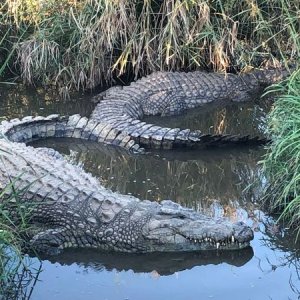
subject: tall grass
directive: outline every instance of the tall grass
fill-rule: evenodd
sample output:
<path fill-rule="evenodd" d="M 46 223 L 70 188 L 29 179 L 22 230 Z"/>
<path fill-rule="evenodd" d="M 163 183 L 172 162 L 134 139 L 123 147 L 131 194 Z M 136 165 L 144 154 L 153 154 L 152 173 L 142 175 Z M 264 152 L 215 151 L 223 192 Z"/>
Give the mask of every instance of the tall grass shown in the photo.
<path fill-rule="evenodd" d="M 249 66 L 276 65 L 283 58 L 288 60 L 300 56 L 298 45 L 300 28 L 299 22 L 300 6 L 299 1 L 280 0 L 241 0 L 212 0 L 161 0 L 55 0 L 48 1 L 30 0 L 4 0 L 0 6 L 0 29 L 4 38 L 0 44 L 5 62 L 3 66 L 19 75 L 28 84 L 56 85 L 63 92 L 67 92 L 71 89 L 90 89 L 103 82 L 108 82 L 123 74 L 132 74 L 136 77 L 158 70 L 193 70 L 199 68 L 206 68 L 225 71 L 229 69 L 241 70 Z"/>
<path fill-rule="evenodd" d="M 268 185 L 266 189 L 266 197 L 270 202 L 272 211 L 283 211 L 280 218 L 288 222 L 289 225 L 300 225 L 300 69 L 290 77 L 288 81 L 284 82 L 273 87 L 271 90 L 281 94 L 275 103 L 275 109 L 270 113 L 269 127 L 273 142 L 269 147 L 268 151 L 263 161 L 264 170 L 268 180 Z"/>
<path fill-rule="evenodd" d="M 41 269 L 41 263 L 34 264 L 31 258 L 22 252 L 22 247 L 24 247 L 26 242 L 25 239 L 29 230 L 30 211 L 32 207 L 31 203 L 24 203 L 22 200 L 22 191 L 15 189 L 13 181 L 0 194 L 0 299 L 29 299 Z M 12 191 L 8 197 L 6 191 Z"/>

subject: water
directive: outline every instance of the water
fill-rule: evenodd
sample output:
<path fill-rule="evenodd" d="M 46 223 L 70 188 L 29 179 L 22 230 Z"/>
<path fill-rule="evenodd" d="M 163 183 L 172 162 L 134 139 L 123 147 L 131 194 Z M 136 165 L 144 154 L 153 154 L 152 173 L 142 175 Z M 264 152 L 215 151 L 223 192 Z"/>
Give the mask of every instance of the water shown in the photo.
<path fill-rule="evenodd" d="M 298 270 L 300 266 L 299 253 L 299 243 L 294 243 L 295 237 L 292 232 L 277 225 L 272 217 L 267 215 L 261 204 L 261 189 L 265 182 L 258 163 L 264 153 L 264 148 L 233 148 L 211 149 L 199 151 L 153 152 L 139 156 L 132 156 L 120 149 L 88 142 L 65 139 L 50 139 L 36 142 L 35 146 L 46 146 L 55 148 L 65 155 L 67 159 L 80 165 L 99 179 L 103 185 L 116 191 L 155 201 L 170 199 L 203 212 L 211 216 L 225 216 L 233 220 L 243 220 L 256 232 L 250 248 L 240 251 L 193 253 L 177 253 L 136 255 L 105 253 L 83 250 L 70 250 L 58 256 L 44 258 L 42 265 L 43 270 L 30 298 L 36 300 L 43 299 L 131 299 L 299 299 L 300 287 Z M 225 107 L 210 106 L 181 117 L 161 119 L 151 118 L 151 122 L 191 128 L 213 133 L 239 133 L 262 136 L 265 127 L 266 113 L 270 106 L 261 102 Z M 63 103 L 54 100 L 55 96 L 41 91 L 37 93 L 18 87 L 0 87 L 1 99 L 0 115 L 11 117 L 24 116 L 28 114 L 73 113 L 89 114 L 93 107 L 89 100 L 91 96 L 78 96 L 72 101 Z"/>
<path fill-rule="evenodd" d="M 0 83 L 0 116 L 10 119 L 30 115 L 40 115 L 45 116 L 53 113 L 66 114 L 71 115 L 79 112 L 83 116 L 90 114 L 94 106 L 90 101 L 86 101 L 92 96 L 84 96 L 79 94 L 71 95 L 70 100 L 62 101 L 59 96 L 55 91 L 50 89 L 46 91 L 42 89 L 38 89 L 28 88 L 22 85 L 8 85 Z"/>

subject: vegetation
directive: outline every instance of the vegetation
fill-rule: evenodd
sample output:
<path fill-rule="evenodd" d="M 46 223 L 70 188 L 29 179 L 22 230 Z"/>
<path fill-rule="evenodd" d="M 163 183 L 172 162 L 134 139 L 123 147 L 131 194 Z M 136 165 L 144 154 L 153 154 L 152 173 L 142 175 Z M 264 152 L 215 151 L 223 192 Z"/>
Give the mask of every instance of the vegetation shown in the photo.
<path fill-rule="evenodd" d="M 239 72 L 252 67 L 269 66 L 277 66 L 282 60 L 286 63 L 300 56 L 300 2 L 284 0 L 96 0 L 4 0 L 0 2 L 0 78 L 12 74 L 27 84 L 57 87 L 62 96 L 67 96 L 71 90 L 82 90 L 91 89 L 100 84 L 105 84 L 125 75 L 136 78 L 157 70 L 183 70 L 206 69 Z M 299 224 L 300 218 L 300 82 L 300 73 L 298 69 L 289 80 L 273 87 L 273 91 L 281 94 L 270 117 L 269 126 L 273 141 L 263 162 L 268 184 L 266 191 L 273 210 L 283 209 L 282 218 L 287 220 L 292 224 Z M 34 285 L 40 269 L 30 268 L 28 257 L 22 254 L 21 249 L 28 227 L 28 215 L 30 208 L 20 201 L 20 193 L 15 191 L 13 184 L 9 187 L 13 192 L 9 198 L 4 198 L 4 191 L 0 196 L 0 299 L 3 294 L 9 299 L 30 297 L 30 285 Z M 18 222 L 7 212 L 7 207 L 13 205 L 15 209 Z M 184 175 L 183 164 L 173 171 Z M 201 164 L 194 167 L 201 170 Z"/>
<path fill-rule="evenodd" d="M 24 237 L 26 236 L 29 229 L 28 223 L 31 203 L 26 204 L 21 201 L 21 197 L 22 191 L 17 191 L 14 187 L 14 183 L 11 183 L 0 195 L 0 279 L 0 299 L 29 299 L 32 289 L 36 282 L 41 267 L 40 263 L 34 266 L 30 257 L 22 253 L 21 248 L 25 242 Z M 9 197 L 5 196 L 6 189 L 13 190 Z M 7 209 L 14 211 L 13 215 Z"/>
<path fill-rule="evenodd" d="M 61 93 L 66 95 L 72 89 L 90 89 L 101 83 L 108 82 L 124 73 L 137 77 L 156 70 L 192 70 L 198 68 L 208 68 L 216 70 L 240 71 L 250 66 L 275 65 L 281 60 L 300 56 L 300 50 L 298 46 L 300 27 L 299 19 L 300 7 L 299 1 L 279 0 L 241 0 L 160 0 L 52 0 L 48 1 L 36 0 L 4 0 L 0 6 L 0 43 L 2 58 L 0 75 L 9 70 L 20 76 L 25 83 L 31 84 L 54 85 L 58 87 Z"/>
<path fill-rule="evenodd" d="M 270 114 L 269 127 L 273 142 L 269 147 L 268 152 L 264 159 L 263 164 L 264 170 L 268 180 L 268 184 L 266 188 L 266 198 L 270 201 L 272 210 L 279 210 L 284 212 L 281 215 L 281 219 L 288 221 L 289 225 L 300 225 L 300 68 L 287 81 L 272 87 L 272 92 L 280 93 L 280 97 L 278 98 L 274 109 Z"/>

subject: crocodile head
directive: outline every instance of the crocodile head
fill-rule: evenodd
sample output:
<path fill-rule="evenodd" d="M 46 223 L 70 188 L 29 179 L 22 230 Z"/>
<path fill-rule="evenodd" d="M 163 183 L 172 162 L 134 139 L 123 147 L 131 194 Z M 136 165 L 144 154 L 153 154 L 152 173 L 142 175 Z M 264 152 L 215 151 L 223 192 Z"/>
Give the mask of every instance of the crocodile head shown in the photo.
<path fill-rule="evenodd" d="M 287 68 L 284 67 L 280 68 L 268 69 L 260 70 L 256 70 L 249 74 L 253 74 L 256 78 L 260 84 L 264 86 L 273 84 L 281 81 L 291 75 L 291 73 L 297 69 L 297 65 L 291 65 Z"/>
<path fill-rule="evenodd" d="M 147 251 L 193 251 L 202 250 L 225 249 L 231 250 L 244 248 L 249 246 L 250 242 L 253 238 L 253 231 L 242 222 L 233 223 L 224 219 L 214 219 L 200 214 L 190 209 L 184 208 L 170 201 L 163 201 L 159 210 L 156 214 L 153 214 L 143 229 L 143 233 L 144 245 L 148 248 Z"/>
<path fill-rule="evenodd" d="M 44 226 L 41 231 L 36 230 L 30 244 L 37 252 L 48 254 L 57 254 L 66 248 L 92 248 L 96 249 L 130 253 L 143 252 L 177 252 L 224 249 L 231 250 L 248 247 L 253 237 L 253 231 L 242 222 L 233 223 L 224 219 L 216 219 L 208 217 L 168 200 L 163 201 L 159 204 L 145 200 L 139 201 L 132 197 L 122 196 L 123 203 L 127 201 L 126 205 L 118 205 L 113 201 L 95 202 L 85 210 L 72 204 L 68 211 L 68 215 L 73 215 L 68 220 L 64 211 L 42 207 L 37 208 L 37 216 L 46 210 L 49 226 Z M 53 223 L 60 226 L 53 227 Z"/>

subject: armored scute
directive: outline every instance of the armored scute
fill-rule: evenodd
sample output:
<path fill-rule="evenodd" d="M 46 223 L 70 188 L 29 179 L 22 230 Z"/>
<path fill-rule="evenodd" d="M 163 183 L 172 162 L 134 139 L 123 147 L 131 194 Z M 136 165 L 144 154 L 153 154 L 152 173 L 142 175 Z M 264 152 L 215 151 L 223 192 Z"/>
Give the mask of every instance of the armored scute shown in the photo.
<path fill-rule="evenodd" d="M 285 77 L 288 72 L 279 70 L 251 73 L 243 76 L 200 73 L 156 73 L 126 87 L 109 89 L 104 95 L 89 119 L 78 115 L 67 117 L 56 115 L 45 117 L 26 117 L 21 120 L 3 121 L 0 127 L 2 158 L 0 165 L 0 188 L 6 196 L 12 193 L 12 185 L 22 192 L 21 202 L 32 203 L 30 210 L 31 216 L 30 220 L 34 226 L 30 242 L 35 249 L 42 252 L 54 254 L 71 247 L 92 248 L 125 252 L 188 251 L 219 249 L 233 250 L 247 247 L 253 238 L 253 231 L 242 222 L 233 223 L 225 219 L 213 219 L 168 200 L 157 203 L 115 193 L 101 186 L 98 180 L 65 160 L 59 153 L 51 149 L 26 147 L 27 142 L 46 137 L 63 137 L 78 138 L 117 145 L 140 153 L 144 147 L 166 148 L 206 146 L 231 143 L 259 143 L 265 141 L 254 138 L 236 136 L 208 135 L 195 131 L 165 128 L 146 123 L 140 120 L 145 115 L 158 114 L 163 115 L 178 114 L 185 110 L 209 102 L 222 100 L 241 101 L 247 100 L 252 92 L 258 89 L 261 83 L 269 83 Z M 14 216 L 14 202 L 8 204 L 8 208 Z"/>

